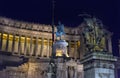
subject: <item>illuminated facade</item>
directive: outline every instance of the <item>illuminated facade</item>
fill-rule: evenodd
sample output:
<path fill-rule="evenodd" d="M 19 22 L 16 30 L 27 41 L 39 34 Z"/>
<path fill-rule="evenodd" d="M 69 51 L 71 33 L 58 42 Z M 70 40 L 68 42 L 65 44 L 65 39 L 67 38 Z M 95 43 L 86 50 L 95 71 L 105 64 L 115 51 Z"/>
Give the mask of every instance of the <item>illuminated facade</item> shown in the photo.
<path fill-rule="evenodd" d="M 10 19 L 1 18 L 0 21 L 1 22 L 0 29 L 0 34 L 1 44 L 0 42 L 1 47 L 1 51 L 11 52 L 13 54 L 21 56 L 22 55 L 27 56 L 44 57 L 50 57 L 51 55 L 52 36 L 51 35 L 52 29 L 50 25 L 42 25 L 30 23 L 26 23 L 22 22 L 14 21 Z M 65 40 L 70 43 L 70 46 L 68 47 L 69 53 L 70 56 L 76 58 L 80 57 L 80 56 L 77 51 L 77 48 L 81 47 L 80 46 L 80 36 L 79 32 L 80 32 L 78 28 L 72 29 L 74 28 L 65 28 L 67 36 L 63 38 L 65 39 Z"/>
<path fill-rule="evenodd" d="M 0 17 L 0 50 L 3 55 L 1 59 L 3 60 L 1 61 L 19 61 L 23 59 L 19 57 L 29 58 L 29 61 L 20 65 L 16 67 L 12 66 L 8 66 L 0 71 L 1 76 L 4 76 L 1 78 L 45 78 L 48 62 L 47 62 L 51 56 L 52 50 L 52 27 L 49 25 L 36 24 L 32 23 L 22 22 L 6 18 Z M 62 39 L 66 40 L 68 43 L 67 51 L 69 56 L 70 57 L 74 59 L 67 62 L 66 61 L 66 66 L 71 67 L 70 69 L 74 68 L 74 70 L 77 73 L 76 78 L 83 78 L 83 66 L 80 62 L 79 60 L 81 60 L 86 52 L 87 51 L 86 47 L 84 43 L 84 38 L 82 34 L 83 30 L 86 25 L 84 22 L 77 27 L 71 28 L 73 27 L 65 27 L 65 31 L 66 35 Z M 101 42 L 100 41 L 101 45 L 100 47 L 97 46 L 93 49 L 96 50 L 103 50 L 103 48 L 100 48 L 104 46 L 104 51 L 108 50 L 107 51 L 107 52 L 112 54 L 112 47 L 111 36 L 112 34 L 108 31 L 104 29 L 103 29 L 106 34 L 104 38 Z M 3 53 L 7 53 L 11 54 L 11 56 L 9 56 L 9 60 L 7 59 L 3 59 L 3 58 L 7 57 Z M 62 67 L 64 70 L 64 66 L 62 66 L 62 64 L 58 65 Z M 56 26 L 55 28 L 55 33 L 56 31 Z M 58 51 L 58 56 L 60 55 Z M 4 62 L 0 63 L 3 64 Z M 70 78 L 72 78 L 71 75 Z M 106 43 L 104 44 L 101 43 Z M 4 55 L 5 57 L 3 57 Z M 62 71 L 62 69 L 60 70 Z M 55 37 L 56 39 L 56 36 Z M 94 41 L 93 42 L 94 44 Z M 78 61 L 75 61 L 76 60 Z"/>

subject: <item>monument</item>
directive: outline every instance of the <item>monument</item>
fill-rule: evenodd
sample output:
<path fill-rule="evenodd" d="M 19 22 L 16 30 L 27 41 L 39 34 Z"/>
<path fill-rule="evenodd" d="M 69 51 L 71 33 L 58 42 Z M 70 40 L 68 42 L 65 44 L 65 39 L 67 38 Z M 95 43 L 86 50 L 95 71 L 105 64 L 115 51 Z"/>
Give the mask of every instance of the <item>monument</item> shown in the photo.
<path fill-rule="evenodd" d="M 69 57 L 67 53 L 67 47 L 68 43 L 64 40 L 63 41 L 62 36 L 65 34 L 64 29 L 64 25 L 59 22 L 57 27 L 56 38 L 57 39 L 53 45 L 53 56 L 51 56 L 55 58 L 51 58 L 51 60 L 48 66 L 48 74 L 47 72 L 48 78 L 57 78 L 61 77 L 61 71 L 58 70 L 61 68 L 61 62 L 62 63 L 64 63 L 64 57 Z M 56 75 L 57 73 L 57 77 Z M 63 77 L 65 77 L 64 75 Z M 62 64 L 63 65 L 65 64 Z"/>
<path fill-rule="evenodd" d="M 67 53 L 67 49 L 68 43 L 63 39 L 62 38 L 63 35 L 65 35 L 64 29 L 64 25 L 62 24 L 60 23 L 62 22 L 58 22 L 57 30 L 56 35 L 56 39 L 57 39 L 54 44 L 53 46 L 54 48 L 53 47 L 54 51 L 52 52 L 54 52 L 56 57 L 63 57 L 61 56 L 69 57 Z"/>
<path fill-rule="evenodd" d="M 85 18 L 83 22 L 78 26 L 74 27 L 67 27 L 62 24 L 59 22 L 58 26 L 55 26 L 55 30 L 56 38 L 54 42 L 54 50 L 52 47 L 52 36 L 51 38 L 52 32 L 52 26 L 50 25 L 36 24 L 17 21 L 11 19 L 0 17 L 0 68 L 0 72 L 1 78 L 108 78 L 114 78 L 114 69 L 116 68 L 114 65 L 114 61 L 115 63 L 116 59 L 112 54 L 112 46 L 111 37 L 112 33 L 105 29 L 101 21 L 95 17 L 91 18 Z M 54 62 L 52 58 L 51 60 L 52 55 L 53 51 L 54 53 Z M 84 71 L 83 73 L 83 69 L 84 67 Z"/>
<path fill-rule="evenodd" d="M 106 48 L 105 46 L 106 44 L 106 38 L 108 35 L 108 34 L 104 32 L 103 26 L 102 22 L 98 19 L 94 17 L 92 18 L 85 18 L 84 21 L 86 22 L 86 26 L 83 30 L 84 43 L 86 48 L 85 52 L 86 50 L 86 52 L 82 60 L 81 61 L 81 62 L 84 66 L 84 78 L 115 78 L 115 74 L 114 71 L 115 73 L 114 68 L 115 70 L 114 62 L 118 60 L 111 54 L 113 53 L 109 53 Z"/>

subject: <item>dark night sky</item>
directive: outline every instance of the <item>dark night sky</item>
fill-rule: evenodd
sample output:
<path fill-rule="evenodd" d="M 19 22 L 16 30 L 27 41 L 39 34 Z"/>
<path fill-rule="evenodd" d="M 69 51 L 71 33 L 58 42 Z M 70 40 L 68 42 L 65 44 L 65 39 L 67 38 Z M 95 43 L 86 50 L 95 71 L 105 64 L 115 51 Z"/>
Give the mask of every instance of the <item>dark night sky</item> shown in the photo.
<path fill-rule="evenodd" d="M 65 25 L 70 26 L 78 26 L 81 22 L 81 17 L 77 16 L 80 14 L 84 12 L 95 16 L 102 20 L 103 22 L 107 27 L 107 29 L 114 33 L 113 38 L 113 44 L 114 50 L 113 48 L 114 54 L 115 55 L 119 54 L 118 53 L 118 48 L 116 48 L 118 45 L 118 39 L 120 39 L 120 35 L 119 26 L 118 24 L 120 21 L 118 20 L 120 16 L 120 11 L 119 1 L 115 0 L 55 0 L 55 23 L 56 25 L 59 20 Z M 51 24 L 52 18 L 52 0 L 0 0 L 0 16 L 4 16 L 19 20 L 33 22 L 44 24 Z"/>

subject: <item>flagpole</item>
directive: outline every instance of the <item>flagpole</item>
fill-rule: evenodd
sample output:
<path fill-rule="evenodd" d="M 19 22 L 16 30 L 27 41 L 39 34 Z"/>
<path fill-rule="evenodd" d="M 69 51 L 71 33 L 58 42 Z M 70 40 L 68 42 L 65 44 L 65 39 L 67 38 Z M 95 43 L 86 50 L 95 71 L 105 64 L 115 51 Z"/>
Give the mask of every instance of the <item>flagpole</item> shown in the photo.
<path fill-rule="evenodd" d="M 55 2 L 56 1 L 52 0 L 52 53 L 51 57 L 54 58 L 55 54 L 54 51 L 54 47 L 53 47 L 55 39 L 54 35 L 55 31 L 54 18 L 54 12 L 55 6 Z"/>
<path fill-rule="evenodd" d="M 54 27 L 55 29 L 54 22 L 54 9 L 55 7 L 54 0 L 52 2 L 52 45 L 53 47 L 54 39 Z"/>

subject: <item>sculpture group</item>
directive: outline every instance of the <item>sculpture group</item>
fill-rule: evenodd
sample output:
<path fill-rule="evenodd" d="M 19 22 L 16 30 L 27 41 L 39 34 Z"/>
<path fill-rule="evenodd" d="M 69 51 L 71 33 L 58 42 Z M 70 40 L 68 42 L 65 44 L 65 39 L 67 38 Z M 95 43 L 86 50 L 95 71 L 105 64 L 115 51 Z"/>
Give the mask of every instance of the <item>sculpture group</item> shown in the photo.
<path fill-rule="evenodd" d="M 105 47 L 105 33 L 103 27 L 103 25 L 101 21 L 95 18 L 86 18 L 84 19 L 86 23 L 86 25 L 83 30 L 83 32 L 84 42 L 87 48 L 85 49 L 90 52 L 93 51 L 105 51 L 106 50 Z"/>

